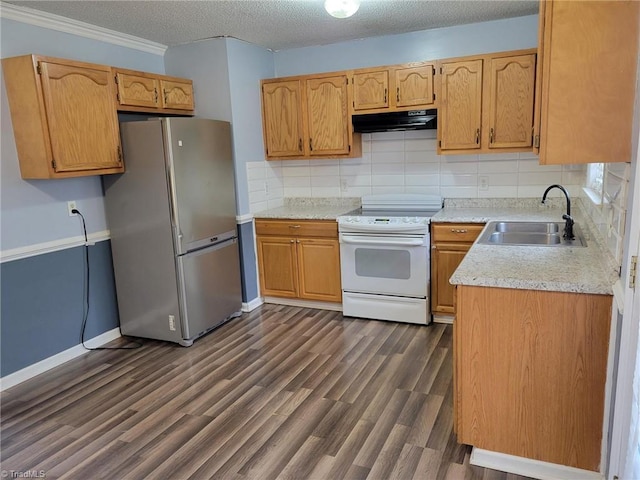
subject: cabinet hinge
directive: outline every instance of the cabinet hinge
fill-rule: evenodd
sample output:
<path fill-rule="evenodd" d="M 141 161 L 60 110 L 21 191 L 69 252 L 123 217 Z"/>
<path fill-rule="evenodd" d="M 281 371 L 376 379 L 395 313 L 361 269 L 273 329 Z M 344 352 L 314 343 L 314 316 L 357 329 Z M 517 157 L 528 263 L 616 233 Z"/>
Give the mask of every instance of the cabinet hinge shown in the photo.
<path fill-rule="evenodd" d="M 629 278 L 629 288 L 634 289 L 635 289 L 636 283 L 637 271 L 637 267 L 638 257 L 636 256 L 632 256 L 630 265 Z"/>
<path fill-rule="evenodd" d="M 346 81 L 347 86 L 349 84 L 349 80 L 347 76 Z"/>
<path fill-rule="evenodd" d="M 348 145 L 348 152 L 351 152 L 351 145 Z"/>
<path fill-rule="evenodd" d="M 37 74 L 40 75 L 42 74 L 42 69 L 40 63 L 38 63 L 36 67 Z"/>
<path fill-rule="evenodd" d="M 433 68 L 433 75 L 437 74 L 436 73 L 436 70 L 434 66 Z"/>
<path fill-rule="evenodd" d="M 120 97 L 119 93 L 116 93 L 116 98 L 119 103 L 120 101 Z"/>
<path fill-rule="evenodd" d="M 114 77 L 115 84 L 118 84 L 119 83 L 118 78 L 118 77 L 116 74 Z"/>
<path fill-rule="evenodd" d="M 440 67 L 440 74 L 443 74 L 443 69 L 444 68 Z"/>
<path fill-rule="evenodd" d="M 535 135 L 533 138 L 533 144 L 535 148 L 539 148 L 540 146 L 540 137 L 539 135 Z"/>
<path fill-rule="evenodd" d="M 438 141 L 438 146 L 441 147 L 442 145 L 441 144 L 441 140 Z"/>
<path fill-rule="evenodd" d="M 57 165 L 55 159 L 52 159 L 51 164 L 53 169 L 56 170 Z"/>
<path fill-rule="evenodd" d="M 355 101 L 352 101 L 352 105 L 354 109 L 355 107 Z"/>
<path fill-rule="evenodd" d="M 433 97 L 433 101 L 437 100 L 436 99 L 436 95 L 434 92 Z"/>

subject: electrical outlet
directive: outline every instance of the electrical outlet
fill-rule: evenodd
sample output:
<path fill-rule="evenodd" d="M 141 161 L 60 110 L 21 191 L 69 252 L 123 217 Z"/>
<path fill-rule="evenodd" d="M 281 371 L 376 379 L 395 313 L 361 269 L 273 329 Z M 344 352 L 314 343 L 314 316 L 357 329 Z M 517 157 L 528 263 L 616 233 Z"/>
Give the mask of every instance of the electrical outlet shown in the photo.
<path fill-rule="evenodd" d="M 489 186 L 489 180 L 488 176 L 479 176 L 479 189 L 480 191 L 484 191 L 488 190 Z"/>
<path fill-rule="evenodd" d="M 67 202 L 68 210 L 68 215 L 71 216 L 75 216 L 76 214 L 77 213 L 72 213 L 72 210 L 77 209 L 77 206 L 76 201 L 69 201 Z"/>
<path fill-rule="evenodd" d="M 170 315 L 168 316 L 169 322 L 169 328 L 171 331 L 175 331 L 176 330 L 175 321 L 175 317 L 174 315 Z"/>

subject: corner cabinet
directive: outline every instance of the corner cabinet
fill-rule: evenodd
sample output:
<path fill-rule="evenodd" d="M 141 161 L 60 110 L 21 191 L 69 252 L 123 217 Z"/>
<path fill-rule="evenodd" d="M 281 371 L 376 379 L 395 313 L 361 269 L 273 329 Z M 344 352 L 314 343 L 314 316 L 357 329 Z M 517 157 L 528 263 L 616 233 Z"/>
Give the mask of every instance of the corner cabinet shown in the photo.
<path fill-rule="evenodd" d="M 466 153 L 481 153 L 517 151 L 532 151 L 536 56 L 533 50 L 517 52 L 510 52 L 442 61 L 440 65 L 441 91 L 438 134 L 439 138 L 438 151 L 445 154 Z"/>
<path fill-rule="evenodd" d="M 256 220 L 255 224 L 261 294 L 268 296 L 332 302 L 341 302 L 342 298 L 340 275 L 340 265 L 337 226 L 336 221 L 314 221 Z"/>
<path fill-rule="evenodd" d="M 178 114 L 193 114 L 194 104 L 193 86 L 191 80 L 117 68 L 112 69 L 117 89 L 117 109 L 121 111 L 138 112 L 145 112 L 163 114 L 171 113 Z"/>
<path fill-rule="evenodd" d="M 436 104 L 435 86 L 435 64 L 421 62 L 394 66 L 354 70 L 352 74 L 352 106 L 354 113 L 359 114 L 417 109 L 422 108 L 435 108 Z"/>
<path fill-rule="evenodd" d="M 301 77 L 293 77 L 261 81 L 262 97 L 263 129 L 267 159 L 316 158 L 331 158 L 356 157 L 361 155 L 361 145 L 360 134 L 353 134 L 349 106 L 348 76 L 344 74 L 329 74 Z"/>
<path fill-rule="evenodd" d="M 455 303 L 455 287 L 449 283 L 449 280 L 462 261 L 476 239 L 484 228 L 484 224 L 470 224 L 432 223 L 431 228 L 431 309 L 433 315 L 443 315 L 452 316 L 456 314 Z"/>
<path fill-rule="evenodd" d="M 487 450 L 596 472 L 600 471 L 612 296 L 600 295 L 458 285 L 457 290 L 457 316 L 454 325 L 454 418 L 458 442 Z"/>
<path fill-rule="evenodd" d="M 22 178 L 29 179 L 61 178 L 103 174 L 120 173 L 124 171 L 120 143 L 117 113 L 115 107 L 115 88 L 111 67 L 93 64 L 33 55 L 2 59 L 3 70 Z"/>
<path fill-rule="evenodd" d="M 569 164 L 603 162 L 631 162 L 634 102 L 636 91 L 636 70 L 638 55 L 638 36 L 640 20 L 640 1 L 579 2 L 548 0 L 540 2 L 539 39 L 538 85 L 541 93 L 536 104 L 536 141 L 541 164 Z"/>

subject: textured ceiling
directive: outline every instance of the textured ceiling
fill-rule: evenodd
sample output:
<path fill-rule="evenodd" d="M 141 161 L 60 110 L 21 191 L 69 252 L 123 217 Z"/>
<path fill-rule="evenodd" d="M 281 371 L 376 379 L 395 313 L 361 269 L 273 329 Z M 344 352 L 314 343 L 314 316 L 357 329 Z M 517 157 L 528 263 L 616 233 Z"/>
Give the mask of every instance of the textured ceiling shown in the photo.
<path fill-rule="evenodd" d="M 352 18 L 336 20 L 324 11 L 323 0 L 253 0 L 175 1 L 171 0 L 141 1 L 16 1 L 8 0 L 9 3 L 47 12 L 132 35 L 170 46 L 213 37 L 230 36 L 274 50 L 326 44 L 355 39 L 414 31 L 521 16 L 537 13 L 538 0 L 362 0 L 360 8 Z"/>

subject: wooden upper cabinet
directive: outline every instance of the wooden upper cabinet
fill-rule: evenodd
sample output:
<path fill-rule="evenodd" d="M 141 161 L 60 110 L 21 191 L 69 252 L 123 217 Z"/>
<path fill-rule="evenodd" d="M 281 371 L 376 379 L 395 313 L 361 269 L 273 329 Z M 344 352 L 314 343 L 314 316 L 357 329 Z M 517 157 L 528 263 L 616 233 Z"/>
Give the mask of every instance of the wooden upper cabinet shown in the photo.
<path fill-rule="evenodd" d="M 489 122 L 489 148 L 532 147 L 533 108 L 534 98 L 535 66 L 535 54 L 529 55 L 513 56 L 498 58 L 491 58 L 490 63 Z"/>
<path fill-rule="evenodd" d="M 115 77 L 118 88 L 118 101 L 121 106 L 136 106 L 143 107 L 158 108 L 159 104 L 159 82 L 157 78 L 139 73 L 128 73 L 124 71 L 116 71 Z"/>
<path fill-rule="evenodd" d="M 167 109 L 194 111 L 194 103 L 193 86 L 191 80 L 185 80 L 169 79 L 160 77 L 160 84 L 162 95 L 162 108 Z"/>
<path fill-rule="evenodd" d="M 547 0 L 540 3 L 539 51 L 542 58 L 538 76 L 542 78 L 540 101 L 537 105 L 536 135 L 539 139 L 540 164 L 610 162 L 631 162 L 633 110 L 636 86 L 636 70 L 638 54 L 638 33 L 640 21 L 640 1 L 624 1 L 582 2 Z"/>
<path fill-rule="evenodd" d="M 441 73 L 441 98 L 438 118 L 441 150 L 458 149 L 480 149 L 483 62 L 482 58 L 477 60 L 443 63 Z"/>
<path fill-rule="evenodd" d="M 193 84 L 191 80 L 118 68 L 112 68 L 117 86 L 117 109 L 123 111 L 158 113 L 193 114 L 194 106 Z"/>
<path fill-rule="evenodd" d="M 261 82 L 262 96 L 263 132 L 267 159 L 325 158 L 357 157 L 361 155 L 361 141 L 360 134 L 354 134 L 349 109 L 350 95 L 347 72 L 341 73 L 271 79 L 266 79 Z"/>
<path fill-rule="evenodd" d="M 435 102 L 434 86 L 435 68 L 434 64 L 427 64 L 423 66 L 411 67 L 399 67 L 394 69 L 395 92 L 396 107 L 416 107 L 433 106 Z"/>
<path fill-rule="evenodd" d="M 346 154 L 350 152 L 349 134 L 351 129 L 350 119 L 348 110 L 347 74 L 306 79 L 306 112 L 308 131 L 308 148 L 311 156 L 320 156 Z"/>
<path fill-rule="evenodd" d="M 59 178 L 123 172 L 117 113 L 115 107 L 114 83 L 110 66 L 105 66 L 32 55 L 2 59 L 3 69 L 22 178 Z"/>
<path fill-rule="evenodd" d="M 352 106 L 355 114 L 406 110 L 435 107 L 435 64 L 422 62 L 418 64 L 407 64 L 368 69 L 361 69 L 353 71 L 352 93 L 353 99 Z"/>
<path fill-rule="evenodd" d="M 385 108 L 389 107 L 389 72 L 386 68 L 382 70 L 366 70 L 353 72 L 353 109 L 356 113 L 362 110 L 367 110 Z"/>
<path fill-rule="evenodd" d="M 303 144 L 302 102 L 301 97 L 302 90 L 300 79 L 290 81 L 275 81 L 263 82 L 262 89 L 263 129 L 267 157 L 279 158 L 284 157 L 299 157 L 304 154 Z"/>

